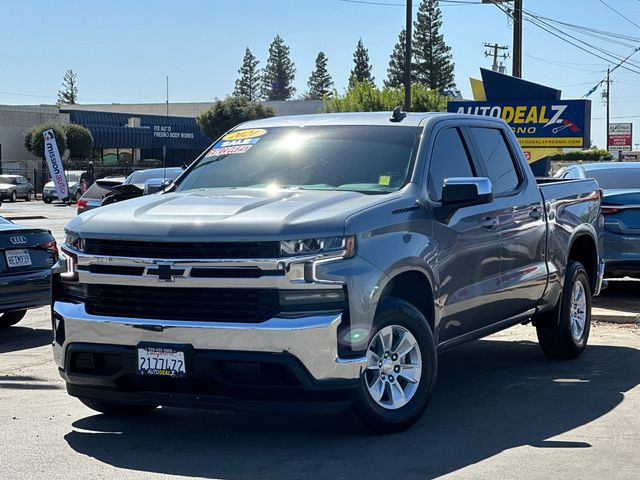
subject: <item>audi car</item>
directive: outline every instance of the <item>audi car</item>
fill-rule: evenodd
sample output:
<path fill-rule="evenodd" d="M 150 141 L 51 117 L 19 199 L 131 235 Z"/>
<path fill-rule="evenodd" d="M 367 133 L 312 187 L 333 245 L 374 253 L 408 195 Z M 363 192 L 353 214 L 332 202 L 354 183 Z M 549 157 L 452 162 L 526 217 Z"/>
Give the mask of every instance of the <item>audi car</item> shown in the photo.
<path fill-rule="evenodd" d="M 51 294 L 51 268 L 57 262 L 58 252 L 56 241 L 49 230 L 18 225 L 0 217 L 0 328 L 6 328 L 19 322 L 25 315 L 28 309 L 38 308 L 50 304 Z"/>

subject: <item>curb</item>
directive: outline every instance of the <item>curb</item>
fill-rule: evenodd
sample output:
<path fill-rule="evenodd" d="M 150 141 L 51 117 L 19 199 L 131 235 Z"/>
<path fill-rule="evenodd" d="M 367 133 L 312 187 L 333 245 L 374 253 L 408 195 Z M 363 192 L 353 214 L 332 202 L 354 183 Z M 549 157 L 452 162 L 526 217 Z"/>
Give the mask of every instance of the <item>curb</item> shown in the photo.
<path fill-rule="evenodd" d="M 596 308 L 592 308 L 592 321 L 619 324 L 631 324 L 640 325 L 640 314 L 633 312 L 612 310 L 604 308 Z"/>

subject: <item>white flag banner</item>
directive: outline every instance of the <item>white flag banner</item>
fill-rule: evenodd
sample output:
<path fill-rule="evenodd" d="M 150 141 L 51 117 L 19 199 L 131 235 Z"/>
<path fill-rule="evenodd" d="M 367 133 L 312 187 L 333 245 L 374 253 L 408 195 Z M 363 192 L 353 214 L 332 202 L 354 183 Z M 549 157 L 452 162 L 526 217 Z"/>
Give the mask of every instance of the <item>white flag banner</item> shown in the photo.
<path fill-rule="evenodd" d="M 69 191 L 67 181 L 57 145 L 53 129 L 50 129 L 43 132 L 44 140 L 44 153 L 49 169 L 52 180 L 55 186 L 58 198 L 62 200 L 69 196 Z"/>

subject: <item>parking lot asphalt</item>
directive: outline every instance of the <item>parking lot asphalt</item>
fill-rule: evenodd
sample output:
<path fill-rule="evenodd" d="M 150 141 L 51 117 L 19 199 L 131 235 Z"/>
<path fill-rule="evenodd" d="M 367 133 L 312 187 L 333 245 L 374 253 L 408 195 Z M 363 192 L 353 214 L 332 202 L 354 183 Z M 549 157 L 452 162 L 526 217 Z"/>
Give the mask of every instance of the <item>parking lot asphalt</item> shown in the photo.
<path fill-rule="evenodd" d="M 46 308 L 31 311 L 20 324 L 0 333 L 0 479 L 82 479 L 197 478 L 252 479 L 268 478 L 375 479 L 406 478 L 497 479 L 502 478 L 637 479 L 640 468 L 640 326 L 594 323 L 588 349 L 578 360 L 565 362 L 549 360 L 539 351 L 532 326 L 519 326 L 446 353 L 439 357 L 439 378 L 428 412 L 415 427 L 406 432 L 388 436 L 370 436 L 350 414 L 331 416 L 323 415 L 275 414 L 162 408 L 144 417 L 112 418 L 97 414 L 67 395 L 51 357 L 49 312 Z M 25 224 L 50 228 L 58 240 L 62 240 L 64 223 L 76 213 L 73 207 L 24 202 L 1 205 L 0 214 L 9 218 L 44 217 L 16 221 Z M 606 298 L 614 304 L 633 300 L 633 284 L 627 282 L 608 291 Z"/>

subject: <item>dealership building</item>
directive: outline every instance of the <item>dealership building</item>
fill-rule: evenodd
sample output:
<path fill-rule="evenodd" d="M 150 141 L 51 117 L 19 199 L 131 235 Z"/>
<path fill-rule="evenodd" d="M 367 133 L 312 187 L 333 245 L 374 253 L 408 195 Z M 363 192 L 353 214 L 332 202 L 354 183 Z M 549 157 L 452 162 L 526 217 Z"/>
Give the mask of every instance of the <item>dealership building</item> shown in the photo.
<path fill-rule="evenodd" d="M 143 160 L 161 160 L 168 166 L 179 166 L 193 161 L 214 140 L 203 134 L 196 120 L 197 116 L 211 107 L 212 103 L 112 104 L 54 105 L 25 106 L 0 105 L 0 158 L 3 172 L 23 174 L 37 186 L 44 181 L 38 176 L 44 176 L 41 160 L 29 153 L 24 146 L 24 136 L 32 126 L 47 122 L 66 124 L 73 123 L 85 126 L 91 131 L 94 139 L 94 157 L 99 165 L 115 167 L 124 163 L 135 167 Z M 322 101 L 268 101 L 264 103 L 274 109 L 277 115 L 291 115 L 316 113 L 322 109 Z"/>

